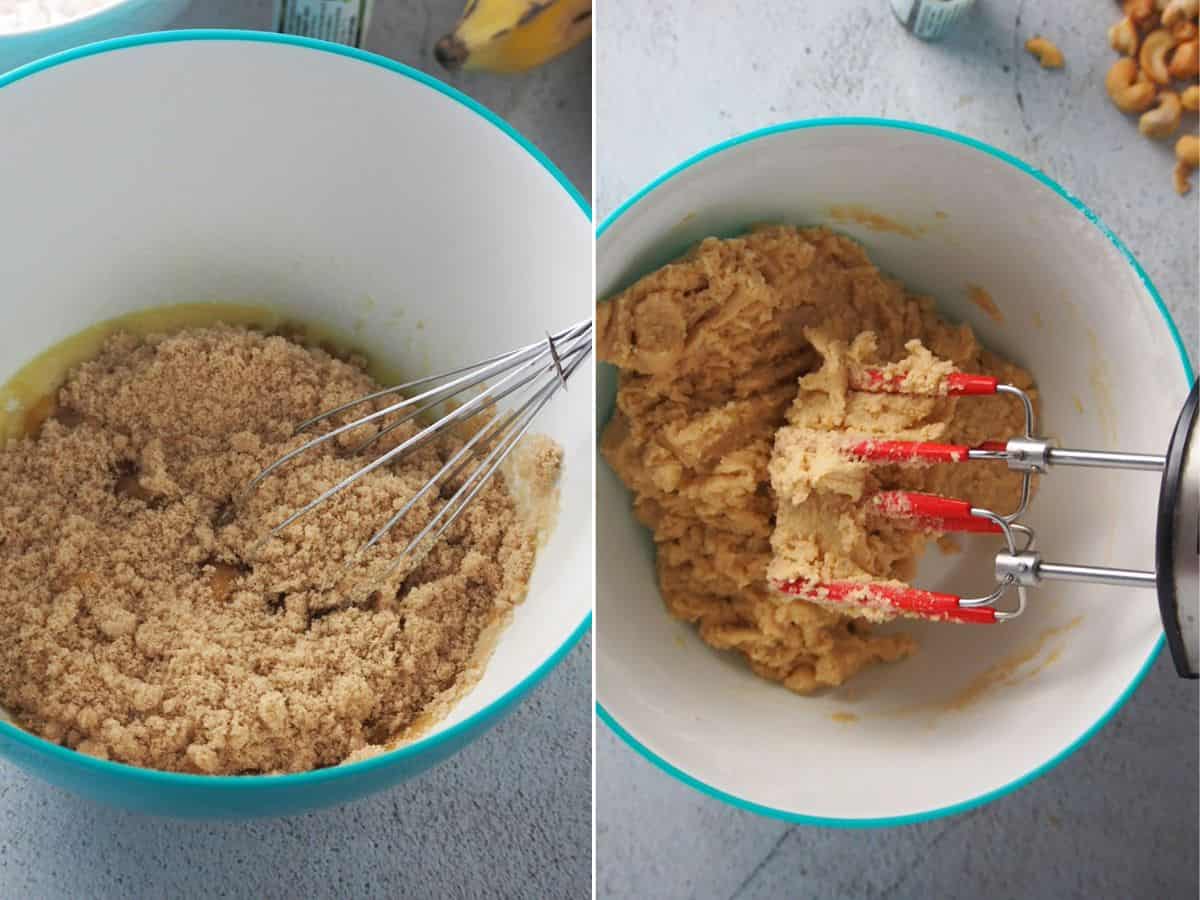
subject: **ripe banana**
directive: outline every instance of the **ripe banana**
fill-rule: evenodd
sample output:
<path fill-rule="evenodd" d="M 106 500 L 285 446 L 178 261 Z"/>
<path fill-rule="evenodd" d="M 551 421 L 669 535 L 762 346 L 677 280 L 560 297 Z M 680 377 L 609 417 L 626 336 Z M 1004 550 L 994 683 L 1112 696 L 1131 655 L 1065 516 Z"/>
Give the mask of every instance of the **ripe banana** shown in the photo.
<path fill-rule="evenodd" d="M 455 30 L 439 40 L 434 49 L 435 58 L 447 69 L 487 70 L 499 72 L 518 72 L 536 67 L 554 58 L 590 36 L 592 0 L 469 0 Z"/>

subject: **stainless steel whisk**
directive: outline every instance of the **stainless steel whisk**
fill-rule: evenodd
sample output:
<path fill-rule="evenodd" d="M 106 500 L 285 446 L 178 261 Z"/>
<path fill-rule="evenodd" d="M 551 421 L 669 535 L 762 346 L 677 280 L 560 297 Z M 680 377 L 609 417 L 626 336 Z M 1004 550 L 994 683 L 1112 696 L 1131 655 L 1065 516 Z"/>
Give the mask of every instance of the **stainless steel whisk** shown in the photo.
<path fill-rule="evenodd" d="M 438 435 L 463 424 L 517 394 L 513 409 L 496 415 L 469 437 L 430 479 L 365 542 L 355 558 L 380 542 L 430 491 L 454 480 L 479 456 L 475 468 L 376 581 L 394 572 L 420 546 L 433 546 L 475 498 L 528 431 L 537 415 L 560 389 L 565 390 L 569 379 L 592 351 L 592 323 L 588 319 L 541 340 L 467 366 L 386 388 L 322 413 L 298 425 L 296 435 L 356 407 L 398 395 L 399 401 L 331 429 L 276 459 L 247 484 L 243 498 L 277 470 L 300 455 L 357 428 L 396 416 L 350 454 L 361 453 L 387 434 L 483 384 L 480 391 L 328 489 L 283 520 L 258 542 L 258 547 L 343 490 L 379 468 L 397 462 Z"/>

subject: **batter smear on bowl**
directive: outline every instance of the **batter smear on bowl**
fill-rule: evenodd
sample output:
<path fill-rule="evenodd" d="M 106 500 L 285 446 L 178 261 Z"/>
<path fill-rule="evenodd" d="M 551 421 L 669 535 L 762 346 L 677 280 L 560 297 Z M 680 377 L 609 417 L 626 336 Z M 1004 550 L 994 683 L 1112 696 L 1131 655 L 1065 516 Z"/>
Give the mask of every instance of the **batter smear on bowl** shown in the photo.
<path fill-rule="evenodd" d="M 771 585 L 796 579 L 905 583 L 934 534 L 894 523 L 862 500 L 898 488 L 957 497 L 1002 512 L 1017 507 L 1021 478 L 1000 463 L 916 467 L 865 465 L 842 452 L 849 442 L 876 438 L 929 440 L 973 444 L 1014 434 L 1023 426 L 1020 407 L 997 397 L 957 399 L 934 389 L 949 372 L 986 373 L 1026 389 L 1032 384 L 1030 375 L 982 347 L 969 327 L 944 322 L 929 299 L 908 294 L 901 284 L 883 276 L 854 241 L 826 230 L 769 226 L 734 240 L 706 239 L 683 259 L 659 269 L 597 308 L 599 357 L 621 368 L 616 410 L 602 438 L 602 453 L 633 493 L 635 513 L 655 534 L 660 591 L 671 614 L 696 623 L 705 642 L 744 654 L 754 672 L 802 694 L 839 684 L 873 662 L 900 660 L 916 648 L 909 636 L 872 634 L 870 618 L 881 618 L 877 610 L 802 601 L 776 591 Z M 931 388 L 932 396 L 916 397 L 853 391 L 852 374 L 868 366 Z"/>
<path fill-rule="evenodd" d="M 221 326 L 144 339 L 125 333 L 110 337 L 99 357 L 73 371 L 41 429 L 0 449 L 0 703 L 20 725 L 52 741 L 98 756 L 145 767 L 218 774 L 295 772 L 337 764 L 394 746 L 413 727 L 441 716 L 478 675 L 496 632 L 524 596 L 534 562 L 538 531 L 519 513 L 504 476 L 497 476 L 426 556 L 408 562 L 359 605 L 328 586 L 379 523 L 381 513 L 401 507 L 461 444 L 456 436 L 433 441 L 401 463 L 375 471 L 252 553 L 260 538 L 304 501 L 362 466 L 363 459 L 339 453 L 366 440 L 372 426 L 351 432 L 291 462 L 234 510 L 230 501 L 263 466 L 305 439 L 292 436 L 297 422 L 379 388 L 357 360 L 345 361 L 278 336 Z M 531 442 L 516 467 L 531 475 L 529 491 L 552 500 L 562 453 L 545 439 Z M 379 556 L 392 558 L 432 515 L 437 501 L 428 496 L 385 540 Z M 377 454 L 415 433 L 409 424 L 378 442 Z"/>

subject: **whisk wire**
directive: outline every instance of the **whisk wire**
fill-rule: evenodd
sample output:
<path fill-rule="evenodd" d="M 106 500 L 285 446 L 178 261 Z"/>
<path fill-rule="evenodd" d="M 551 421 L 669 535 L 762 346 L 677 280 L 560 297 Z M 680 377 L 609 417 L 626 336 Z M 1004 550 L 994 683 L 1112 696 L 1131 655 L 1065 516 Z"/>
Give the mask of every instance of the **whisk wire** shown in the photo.
<path fill-rule="evenodd" d="M 470 462 L 470 454 L 476 445 L 485 444 L 496 435 L 506 431 L 517 418 L 526 413 L 533 404 L 544 395 L 548 398 L 562 383 L 555 381 L 545 386 L 517 408 L 502 418 L 494 419 L 467 441 L 422 488 L 419 492 L 389 519 L 366 543 L 361 550 L 369 549 L 385 536 L 395 524 L 407 514 L 417 502 L 437 484 L 453 481 Z M 569 374 L 583 357 L 584 347 L 580 346 L 567 351 L 563 358 L 573 364 L 563 375 Z M 517 390 L 535 376 L 531 376 L 493 399 L 497 402 Z"/>
<path fill-rule="evenodd" d="M 289 516 L 270 531 L 264 540 L 276 535 L 321 504 L 381 467 L 425 444 L 457 422 L 473 416 L 491 404 L 487 394 L 481 394 L 466 403 L 453 413 L 440 419 L 326 490 L 313 500 Z M 340 428 L 331 433 L 341 432 L 366 423 L 379 417 L 380 413 L 375 413 Z M 517 369 L 502 378 L 494 385 L 493 390 L 499 390 L 520 375 L 521 369 Z M 264 470 L 265 474 L 296 455 L 305 448 L 300 448 Z M 314 446 L 330 435 L 326 435 L 306 446 Z M 263 479 L 261 474 L 251 486 Z"/>
<path fill-rule="evenodd" d="M 547 353 L 540 353 L 522 364 L 520 369 L 534 369 L 528 376 L 499 394 L 494 393 L 499 384 L 487 388 L 478 395 L 491 398 L 482 408 L 486 408 L 505 398 L 547 371 L 550 366 L 544 365 L 539 368 L 535 368 L 543 359 Z M 416 418 L 474 385 L 466 385 L 442 397 L 431 401 L 415 411 L 382 429 L 354 450 L 352 454 L 362 452 L 406 422 Z M 553 366 L 562 378 L 561 363 L 551 338 L 547 334 L 548 351 L 553 360 Z"/>
<path fill-rule="evenodd" d="M 426 496 L 438 486 L 455 480 L 488 443 L 495 443 L 470 474 L 372 586 L 395 572 L 407 556 L 423 545 L 426 553 L 472 502 L 530 428 L 534 419 L 591 352 L 592 322 L 584 321 L 519 349 L 470 365 L 378 391 L 311 418 L 296 428 L 296 434 L 354 407 L 415 388 L 438 385 L 331 429 L 275 460 L 246 485 L 243 498 L 282 466 L 298 456 L 342 434 L 404 411 L 399 420 L 390 422 L 351 453 L 364 451 L 385 435 L 477 385 L 489 382 L 478 394 L 328 488 L 273 527 L 252 549 L 252 553 L 312 510 L 371 473 L 407 455 L 455 425 L 465 422 L 550 373 L 553 377 L 511 412 L 493 419 L 473 434 L 441 467 L 353 556 L 348 566 L 373 547 Z"/>
<path fill-rule="evenodd" d="M 387 416 L 395 414 L 406 407 L 426 401 L 426 405 L 407 415 L 396 424 L 398 425 L 411 420 L 425 411 L 467 389 L 485 381 L 498 371 L 503 371 L 505 364 L 498 362 L 472 377 L 464 376 L 438 388 L 434 388 L 371 413 L 353 421 L 334 428 L 282 456 L 256 476 L 247 486 L 245 494 L 249 494 L 268 476 L 294 458 L 342 434 Z M 330 412 L 314 418 L 300 425 L 294 433 L 298 434 L 335 413 Z M 339 410 L 349 409 L 366 402 L 365 398 L 343 405 Z M 398 387 L 375 393 L 374 397 L 384 396 L 402 388 Z"/>
<path fill-rule="evenodd" d="M 356 557 L 376 544 L 402 519 L 406 516 L 419 501 L 434 488 L 453 479 L 458 472 L 469 462 L 470 455 L 476 445 L 487 442 L 493 435 L 509 425 L 517 413 L 513 412 L 503 419 L 497 419 L 475 434 L 455 453 L 443 465 L 436 474 L 425 483 L 420 490 L 389 518 L 387 522 L 371 536 L 359 550 Z"/>
<path fill-rule="evenodd" d="M 323 412 L 303 422 L 295 428 L 295 433 L 301 433 L 316 424 L 353 408 L 393 394 L 410 391 L 414 388 L 485 368 L 493 373 L 498 370 L 494 364 L 522 362 L 531 352 L 544 351 L 547 341 L 539 341 L 517 349 L 493 356 L 475 363 L 382 389 Z M 549 337 L 551 341 L 569 340 L 577 335 L 584 322 Z M 398 409 L 420 398 L 412 397 L 393 408 Z M 485 380 L 489 375 L 464 385 L 464 389 Z"/>
<path fill-rule="evenodd" d="M 396 571 L 406 558 L 418 548 L 440 520 L 440 528 L 429 538 L 427 547 L 433 546 L 481 491 L 528 431 L 537 415 L 562 386 L 560 382 L 554 381 L 543 388 L 526 402 L 520 415 L 520 425 L 501 439 L 443 507 L 407 545 L 379 580 L 387 577 Z M 564 371 L 568 375 L 573 372 L 587 355 L 586 351 L 575 358 Z"/>
<path fill-rule="evenodd" d="M 294 431 L 297 435 L 320 421 L 373 399 L 377 399 L 414 386 L 440 380 L 462 372 L 476 372 L 473 376 L 464 376 L 440 387 L 431 389 L 332 429 L 280 457 L 251 480 L 243 492 L 243 500 L 264 480 L 284 465 L 304 453 L 346 432 L 398 412 L 408 406 L 426 401 L 425 405 L 393 424 L 397 427 L 459 394 L 487 380 L 499 372 L 530 359 L 537 360 L 551 352 L 555 341 L 575 341 L 586 331 L 590 338 L 591 323 L 582 323 L 553 336 L 510 353 L 491 358 L 486 364 L 460 368 L 452 372 L 431 376 L 383 390 L 343 405 L 304 422 Z"/>

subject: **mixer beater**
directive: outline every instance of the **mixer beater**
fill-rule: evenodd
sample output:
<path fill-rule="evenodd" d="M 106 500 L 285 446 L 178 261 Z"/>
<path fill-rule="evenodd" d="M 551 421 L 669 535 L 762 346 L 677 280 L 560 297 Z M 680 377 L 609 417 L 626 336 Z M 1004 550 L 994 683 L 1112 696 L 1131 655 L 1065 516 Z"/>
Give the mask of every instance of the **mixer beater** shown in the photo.
<path fill-rule="evenodd" d="M 853 460 L 894 465 L 954 464 L 985 460 L 1004 461 L 1010 469 L 1024 473 L 1018 509 L 1006 514 L 972 506 L 967 501 L 916 492 L 886 491 L 869 499 L 873 512 L 934 532 L 989 533 L 1001 535 L 1005 544 L 993 561 L 997 587 L 986 596 L 968 597 L 884 583 L 787 581 L 774 585 L 781 592 L 828 605 L 850 604 L 922 618 L 969 623 L 997 623 L 1013 619 L 1027 608 L 1027 589 L 1049 580 L 1156 589 L 1167 639 L 1180 676 L 1195 678 L 1200 668 L 1200 476 L 1200 448 L 1192 447 L 1200 395 L 1194 385 L 1177 421 L 1166 454 L 1156 455 L 1057 448 L 1050 440 L 1036 435 L 1036 418 L 1032 402 L 1025 391 L 989 376 L 954 373 L 935 391 L 909 389 L 904 375 L 887 376 L 876 369 L 854 373 L 849 386 L 858 391 L 912 395 L 982 396 L 1000 394 L 1016 397 L 1024 407 L 1025 433 L 1004 442 L 989 442 L 976 447 L 913 441 L 864 440 L 847 443 L 842 452 Z M 1029 505 L 1032 476 L 1061 466 L 1160 472 L 1155 571 L 1148 571 L 1048 562 L 1037 551 L 1034 530 L 1019 521 Z M 996 603 L 1015 589 L 1016 606 L 1000 609 Z"/>

